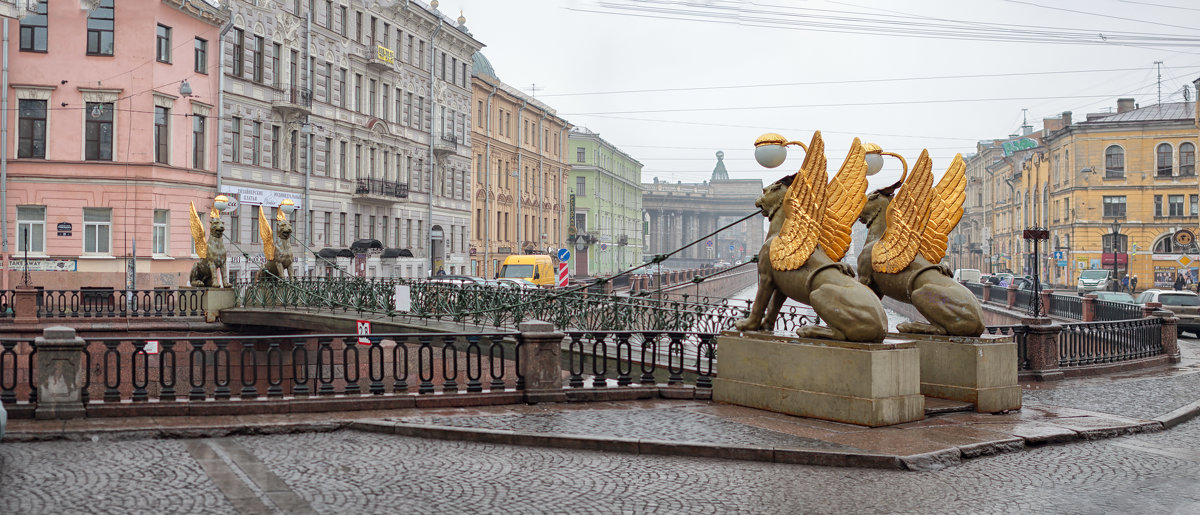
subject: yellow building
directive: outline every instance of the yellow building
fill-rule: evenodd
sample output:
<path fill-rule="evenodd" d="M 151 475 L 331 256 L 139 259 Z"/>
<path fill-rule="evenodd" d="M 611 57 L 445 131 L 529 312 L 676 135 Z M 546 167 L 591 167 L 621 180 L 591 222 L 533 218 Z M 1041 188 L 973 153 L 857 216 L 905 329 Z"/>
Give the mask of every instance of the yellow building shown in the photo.
<path fill-rule="evenodd" d="M 568 223 L 566 186 L 569 170 L 563 158 L 570 124 L 555 114 L 555 110 L 499 80 L 487 59 L 478 51 L 474 56 L 472 76 L 472 108 L 476 113 L 472 130 L 473 163 L 471 244 L 470 249 L 471 275 L 493 277 L 506 257 L 513 254 L 550 253 L 564 246 Z"/>
<path fill-rule="evenodd" d="M 1116 112 L 1089 114 L 1084 121 L 1075 122 L 1070 111 L 1044 121 L 1044 130 L 1003 141 L 980 143 L 980 152 L 968 159 L 967 199 L 963 221 L 950 240 L 966 242 L 953 257 L 972 264 L 972 243 L 976 243 L 984 257 L 980 269 L 1033 275 L 1035 259 L 1041 276 L 1058 287 L 1074 288 L 1080 269 L 1114 269 L 1119 277 L 1129 274 L 1139 277 L 1138 288 L 1169 287 L 1175 273 L 1186 270 L 1195 280 L 1200 252 L 1194 245 L 1186 248 L 1175 243 L 1174 235 L 1181 230 L 1200 231 L 1200 201 L 1195 160 L 1200 130 L 1200 113 L 1195 102 L 1165 103 L 1142 108 L 1128 98 L 1118 99 Z M 1025 229 L 1032 227 L 1048 228 L 1050 239 L 1042 242 L 1035 256 L 1032 242 L 1021 237 Z"/>

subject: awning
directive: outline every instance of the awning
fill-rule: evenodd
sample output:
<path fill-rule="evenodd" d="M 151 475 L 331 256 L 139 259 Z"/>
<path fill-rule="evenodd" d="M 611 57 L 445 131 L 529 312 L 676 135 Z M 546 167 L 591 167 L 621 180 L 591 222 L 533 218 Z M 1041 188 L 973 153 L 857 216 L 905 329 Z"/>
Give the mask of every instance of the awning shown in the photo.
<path fill-rule="evenodd" d="M 385 259 L 401 257 L 414 257 L 412 252 L 408 249 L 388 248 L 383 251 L 381 258 Z"/>
<path fill-rule="evenodd" d="M 355 252 L 359 252 L 371 249 L 382 249 L 384 248 L 381 242 L 375 239 L 359 239 L 352 243 L 350 249 Z"/>

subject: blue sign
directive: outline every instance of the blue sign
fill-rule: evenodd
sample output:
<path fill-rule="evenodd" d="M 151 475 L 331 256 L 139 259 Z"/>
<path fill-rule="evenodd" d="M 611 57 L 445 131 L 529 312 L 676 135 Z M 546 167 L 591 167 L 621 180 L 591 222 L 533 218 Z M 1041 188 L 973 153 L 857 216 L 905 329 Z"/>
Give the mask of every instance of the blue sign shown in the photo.
<path fill-rule="evenodd" d="M 730 252 L 733 252 L 735 249 L 735 247 L 732 243 L 729 247 Z"/>
<path fill-rule="evenodd" d="M 1063 251 L 1054 251 L 1053 255 L 1054 259 L 1059 260 L 1063 260 L 1064 258 L 1063 253 L 1064 255 Z"/>
<path fill-rule="evenodd" d="M 565 262 L 569 260 L 571 255 L 568 249 L 564 248 L 560 248 L 557 253 L 558 261 Z"/>
<path fill-rule="evenodd" d="M 1060 267 L 1066 267 L 1068 263 L 1066 260 L 1058 260 L 1056 264 Z"/>

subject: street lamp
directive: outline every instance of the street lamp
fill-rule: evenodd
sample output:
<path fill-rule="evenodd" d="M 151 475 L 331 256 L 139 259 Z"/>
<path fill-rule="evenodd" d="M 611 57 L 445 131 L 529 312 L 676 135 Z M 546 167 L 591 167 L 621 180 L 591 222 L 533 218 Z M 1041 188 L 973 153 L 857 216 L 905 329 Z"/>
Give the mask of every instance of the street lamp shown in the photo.
<path fill-rule="evenodd" d="M 1111 289 L 1116 292 L 1120 283 L 1119 278 L 1118 258 L 1119 244 L 1119 235 L 1120 223 L 1119 219 L 1114 218 L 1111 224 L 1112 236 L 1113 274 Z"/>

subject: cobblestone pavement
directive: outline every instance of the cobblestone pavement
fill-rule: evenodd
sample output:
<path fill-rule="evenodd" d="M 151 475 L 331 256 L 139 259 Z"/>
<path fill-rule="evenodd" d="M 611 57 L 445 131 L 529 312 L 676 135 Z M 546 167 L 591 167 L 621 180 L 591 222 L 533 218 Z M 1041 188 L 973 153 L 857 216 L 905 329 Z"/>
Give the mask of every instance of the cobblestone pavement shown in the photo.
<path fill-rule="evenodd" d="M 312 510 L 317 513 L 423 513 L 434 512 L 597 513 L 638 512 L 705 513 L 746 512 L 775 513 L 1198 513 L 1200 504 L 1200 422 L 1192 421 L 1167 432 L 1040 448 L 967 462 L 957 467 L 926 473 L 807 466 L 695 458 L 645 456 L 430 440 L 346 431 L 201 440 L 5 443 L 0 449 L 0 513 L 289 513 Z M 244 482 L 242 503 L 231 504 L 188 451 L 199 443 L 230 452 L 216 452 Z M 274 491 L 261 476 L 279 478 Z M 294 499 L 282 508 L 279 499 Z"/>

